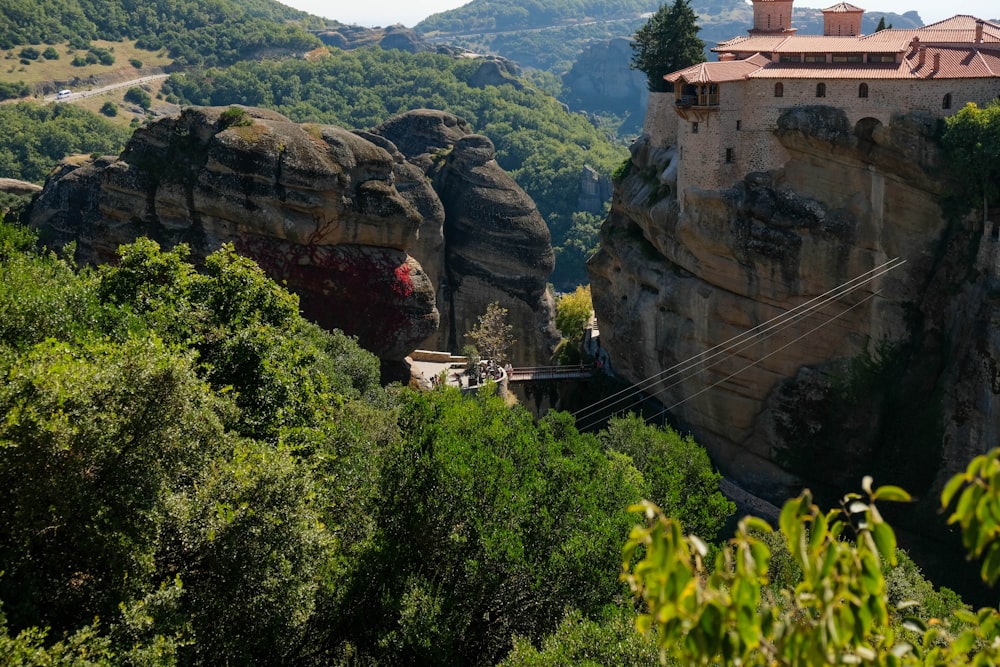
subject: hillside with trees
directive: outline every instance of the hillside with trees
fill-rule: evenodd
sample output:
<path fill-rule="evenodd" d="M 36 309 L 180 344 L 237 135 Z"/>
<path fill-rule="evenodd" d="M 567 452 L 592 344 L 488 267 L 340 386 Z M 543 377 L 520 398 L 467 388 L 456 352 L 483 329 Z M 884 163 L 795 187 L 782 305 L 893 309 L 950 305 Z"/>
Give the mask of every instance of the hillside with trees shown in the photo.
<path fill-rule="evenodd" d="M 140 47 L 154 52 L 164 47 L 179 65 L 193 66 L 227 64 L 271 50 L 302 52 L 319 46 L 319 39 L 306 31 L 306 27 L 322 25 L 324 21 L 271 0 L 155 0 L 139 2 L 135 0 L 66 0 L 39 3 L 32 0 L 5 0 L 0 17 L 0 48 L 12 50 L 15 46 L 69 42 L 83 46 L 93 40 L 119 41 L 125 39 L 137 40 Z"/>
<path fill-rule="evenodd" d="M 228 247 L 220 250 L 197 273 L 181 247 L 166 253 L 146 239 L 122 248 L 118 265 L 81 269 L 36 246 L 32 232 L 0 223 L 0 410 L 0 660 L 9 665 L 424 664 L 541 665 L 596 660 L 622 665 L 691 664 L 705 660 L 764 665 L 781 656 L 793 664 L 993 664 L 1000 616 L 994 608 L 973 612 L 947 589 L 936 590 L 897 545 L 875 504 L 908 499 L 904 490 L 863 482 L 863 491 L 826 513 L 806 493 L 785 505 L 777 533 L 761 520 L 742 520 L 733 540 L 723 541 L 733 510 L 705 453 L 693 440 L 635 417 L 613 419 L 604 430 L 582 434 L 565 412 L 536 420 L 487 385 L 474 397 L 445 386 L 429 391 L 379 386 L 377 361 L 337 331 L 322 331 L 297 316 L 297 299 Z M 943 501 L 990 582 L 1000 576 L 996 497 L 1000 468 L 996 452 L 977 459 L 945 489 Z"/>
<path fill-rule="evenodd" d="M 605 432 L 580 434 L 568 414 L 554 413 L 540 421 L 487 388 L 471 399 L 446 386 L 430 392 L 378 385 L 378 361 L 337 331 L 322 331 L 297 315 L 297 299 L 227 247 L 213 254 L 201 273 L 186 261 L 183 246 L 167 253 L 145 239 L 122 249 L 118 265 L 78 270 L 59 256 L 34 250 L 34 235 L 18 226 L 0 228 L 0 411 L 0 629 L 0 662 L 37 665 L 43 652 L 94 664 L 495 664 L 508 654 L 516 637 L 535 645 L 566 617 L 627 629 L 632 614 L 617 576 L 621 544 L 632 522 L 627 507 L 650 497 L 699 533 L 714 537 L 732 512 L 705 453 L 692 440 L 632 418 L 613 421 Z M 634 640 L 648 660 L 654 655 L 651 643 Z"/>

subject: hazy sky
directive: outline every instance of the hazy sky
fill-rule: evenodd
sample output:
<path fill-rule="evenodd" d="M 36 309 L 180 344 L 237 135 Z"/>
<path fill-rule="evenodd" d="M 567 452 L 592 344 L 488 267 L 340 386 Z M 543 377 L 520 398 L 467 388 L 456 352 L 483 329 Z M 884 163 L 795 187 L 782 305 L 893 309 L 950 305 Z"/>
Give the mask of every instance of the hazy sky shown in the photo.
<path fill-rule="evenodd" d="M 429 15 L 466 4 L 469 0 L 278 0 L 286 5 L 345 23 L 367 26 L 384 26 L 400 23 L 411 27 Z M 931 23 L 958 14 L 969 14 L 988 19 L 1000 17 L 1000 8 L 996 0 L 956 0 L 953 4 L 939 0 L 853 0 L 852 3 L 871 13 L 886 12 L 903 13 L 913 10 L 917 11 L 925 23 Z M 836 4 L 841 0 L 797 0 L 797 6 L 824 8 Z"/>

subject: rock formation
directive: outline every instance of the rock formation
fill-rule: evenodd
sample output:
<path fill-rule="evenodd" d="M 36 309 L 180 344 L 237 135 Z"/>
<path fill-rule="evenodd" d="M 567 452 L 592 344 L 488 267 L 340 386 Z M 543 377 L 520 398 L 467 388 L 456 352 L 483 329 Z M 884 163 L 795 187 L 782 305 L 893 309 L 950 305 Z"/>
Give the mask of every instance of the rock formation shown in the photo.
<path fill-rule="evenodd" d="M 590 45 L 577 57 L 572 66 L 561 78 L 565 91 L 564 98 L 572 108 L 590 111 L 602 111 L 631 116 L 640 123 L 648 100 L 648 89 L 645 74 L 630 67 L 632 52 L 629 38 L 620 37 Z"/>
<path fill-rule="evenodd" d="M 397 146 L 411 164 L 420 166 L 431 180 L 444 208 L 444 271 L 437 280 L 442 325 L 430 345 L 438 349 L 459 350 L 470 341 L 463 338 L 491 302 L 498 301 L 508 310 L 509 321 L 518 333 L 519 342 L 511 351 L 515 365 L 544 365 L 559 337 L 553 326 L 554 306 L 546 281 L 555 263 L 548 230 L 533 202 L 496 163 L 493 143 L 485 136 L 472 134 L 467 124 L 455 115 L 436 111 L 420 111 L 397 116 L 374 130 Z"/>
<path fill-rule="evenodd" d="M 656 376 L 649 389 L 710 452 L 723 473 L 756 495 L 778 503 L 804 485 L 833 494 L 856 489 L 863 474 L 874 473 L 879 483 L 899 483 L 920 495 L 927 494 L 976 454 L 1000 441 L 1000 356 L 998 278 L 1000 244 L 984 230 L 983 215 L 945 215 L 945 184 L 933 119 L 917 116 L 895 117 L 889 127 L 873 122 L 851 127 L 841 111 L 828 107 L 797 107 L 781 116 L 776 133 L 791 158 L 782 170 L 753 174 L 727 191 L 689 190 L 683 216 L 672 193 L 673 148 L 652 146 L 647 136 L 633 144 L 630 172 L 617 183 L 612 211 L 602 228 L 601 249 L 589 265 L 595 309 L 617 373 L 637 383 Z M 897 257 L 907 262 L 785 327 L 767 329 L 767 322 Z M 731 348 L 726 342 L 753 330 L 761 334 Z M 665 372 L 691 359 L 700 362 L 681 373 Z"/>
<path fill-rule="evenodd" d="M 228 242 L 298 294 L 305 315 L 323 326 L 344 330 L 385 361 L 398 361 L 429 338 L 438 342 L 439 304 L 445 308 L 448 326 L 475 320 L 480 304 L 463 289 L 445 288 L 484 278 L 477 266 L 449 267 L 444 235 L 448 211 L 443 201 L 479 202 L 490 211 L 489 224 L 478 229 L 482 246 L 506 247 L 512 237 L 540 244 L 528 268 L 508 261 L 504 267 L 531 287 L 485 286 L 479 292 L 502 301 L 537 333 L 553 317 L 544 287 L 553 254 L 546 234 L 524 237 L 525 219 L 539 218 L 527 196 L 491 161 L 450 169 L 469 168 L 467 192 L 450 188 L 439 197 L 426 173 L 430 163 L 410 162 L 391 140 L 377 133 L 351 132 L 338 127 L 295 123 L 280 115 L 263 109 L 194 107 L 136 130 L 121 156 L 65 160 L 48 180 L 28 218 L 51 248 L 76 241 L 78 262 L 114 262 L 118 246 L 145 235 L 168 247 L 187 242 L 196 261 Z M 451 134 L 433 134 L 436 145 L 420 144 L 421 152 L 448 151 L 469 137 L 481 141 L 462 120 L 450 116 Z M 551 344 L 543 335 L 528 332 L 523 343 L 527 359 L 546 354 Z M 444 126 L 443 115 L 415 113 L 395 120 L 389 127 L 414 128 L 427 116 Z M 466 209 L 453 206 L 457 227 L 468 224 Z M 419 133 L 407 131 L 397 139 L 408 150 Z M 487 271 L 486 280 L 506 281 L 507 274 Z M 534 301 L 506 304 L 526 293 Z M 459 234 L 454 247 L 469 245 Z"/>

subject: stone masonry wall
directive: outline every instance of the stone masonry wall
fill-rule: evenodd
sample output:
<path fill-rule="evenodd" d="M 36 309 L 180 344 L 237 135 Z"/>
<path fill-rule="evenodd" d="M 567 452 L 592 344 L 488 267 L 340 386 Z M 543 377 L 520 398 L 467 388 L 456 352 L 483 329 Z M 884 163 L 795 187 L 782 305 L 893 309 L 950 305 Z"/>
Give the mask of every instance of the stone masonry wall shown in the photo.
<path fill-rule="evenodd" d="M 656 146 L 666 146 L 673 135 L 680 150 L 678 188 L 681 211 L 685 208 L 685 192 L 688 188 L 721 189 L 728 187 L 749 173 L 779 168 L 787 162 L 788 154 L 773 134 L 777 118 L 789 107 L 821 104 L 843 109 L 852 125 L 865 118 L 874 118 L 886 127 L 894 114 L 906 111 L 924 111 L 935 117 L 946 117 L 957 112 L 969 101 L 982 106 L 1000 95 L 1000 81 L 992 79 L 892 80 L 845 80 L 793 79 L 781 80 L 783 97 L 774 97 L 776 79 L 752 79 L 720 84 L 720 103 L 717 110 L 703 111 L 698 119 L 698 134 L 692 132 L 693 113 L 687 121 L 670 110 L 661 98 L 653 108 L 646 121 Z M 868 97 L 859 97 L 859 86 L 863 82 L 868 84 Z M 825 83 L 825 97 L 816 97 L 817 83 Z M 945 96 L 951 94 L 950 108 L 942 108 Z M 726 148 L 732 148 L 732 161 L 727 163 Z"/>

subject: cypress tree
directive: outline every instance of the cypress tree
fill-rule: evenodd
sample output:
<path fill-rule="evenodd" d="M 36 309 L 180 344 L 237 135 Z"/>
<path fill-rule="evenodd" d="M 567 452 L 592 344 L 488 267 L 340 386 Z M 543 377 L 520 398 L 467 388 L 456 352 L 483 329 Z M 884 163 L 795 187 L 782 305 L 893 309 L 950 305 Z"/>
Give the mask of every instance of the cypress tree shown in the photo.
<path fill-rule="evenodd" d="M 653 92 L 664 92 L 671 88 L 663 79 L 666 74 L 706 60 L 704 53 L 704 43 L 698 36 L 699 28 L 696 15 L 689 5 L 689 0 L 675 0 L 672 6 L 661 5 L 657 12 L 635 33 L 632 45 L 633 53 L 631 67 L 646 73 L 649 90 Z"/>

